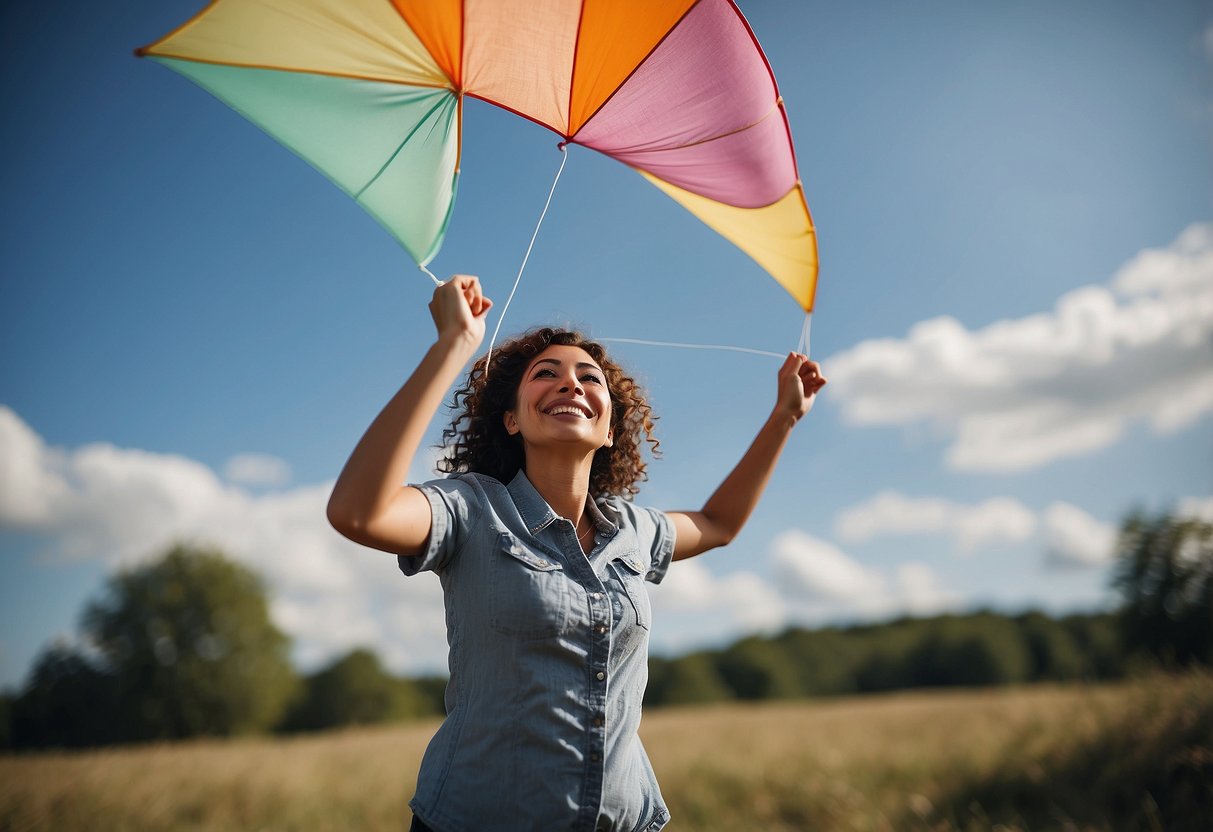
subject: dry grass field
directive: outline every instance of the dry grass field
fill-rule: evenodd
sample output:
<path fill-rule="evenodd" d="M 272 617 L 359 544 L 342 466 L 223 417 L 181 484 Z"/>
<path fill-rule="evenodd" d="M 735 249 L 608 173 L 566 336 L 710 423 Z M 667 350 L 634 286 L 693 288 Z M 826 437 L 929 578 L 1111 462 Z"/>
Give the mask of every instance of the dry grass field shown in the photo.
<path fill-rule="evenodd" d="M 1100 686 L 1044 686 L 976 691 L 922 692 L 832 700 L 661 710 L 646 714 L 643 735 L 674 817 L 670 830 L 941 830 L 1191 830 L 1213 828 L 1213 675 L 1187 675 Z M 407 830 L 407 803 L 424 746 L 437 723 L 428 722 L 302 737 L 195 742 L 79 753 L 0 757 L 0 830 Z"/>

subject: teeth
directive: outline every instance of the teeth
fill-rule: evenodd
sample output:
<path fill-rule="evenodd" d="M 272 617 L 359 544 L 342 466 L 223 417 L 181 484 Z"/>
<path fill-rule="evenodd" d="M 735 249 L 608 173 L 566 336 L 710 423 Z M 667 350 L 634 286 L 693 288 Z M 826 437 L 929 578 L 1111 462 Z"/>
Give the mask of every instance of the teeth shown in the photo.
<path fill-rule="evenodd" d="M 580 409 L 570 406 L 558 406 L 547 411 L 549 415 L 553 415 L 565 413 L 581 416 L 585 415 Z"/>

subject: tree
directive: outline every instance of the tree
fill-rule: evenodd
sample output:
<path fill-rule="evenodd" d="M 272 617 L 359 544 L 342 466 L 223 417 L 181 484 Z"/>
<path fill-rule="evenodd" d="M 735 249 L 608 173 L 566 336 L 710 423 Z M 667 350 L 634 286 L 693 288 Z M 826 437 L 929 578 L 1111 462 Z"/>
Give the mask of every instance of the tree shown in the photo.
<path fill-rule="evenodd" d="M 729 686 L 721 679 L 712 656 L 705 653 L 698 653 L 671 660 L 650 660 L 650 679 L 645 694 L 645 705 L 674 705 L 716 702 L 734 698 Z"/>
<path fill-rule="evenodd" d="M 417 716 L 430 712 L 430 707 L 423 694 L 408 681 L 395 678 L 384 671 L 376 655 L 368 649 L 357 649 L 305 680 L 302 694 L 289 713 L 283 727 L 288 730 L 314 730 L 347 725 L 380 723 Z"/>
<path fill-rule="evenodd" d="M 1115 584 L 1123 598 L 1120 621 L 1126 646 L 1132 650 L 1149 654 L 1166 666 L 1185 666 L 1198 663 L 1213 664 L 1213 524 L 1166 514 L 1151 517 L 1137 512 L 1124 522 L 1118 541 Z"/>
<path fill-rule="evenodd" d="M 1028 612 L 1017 619 L 1031 657 L 1031 669 L 1028 677 L 1033 681 L 1051 680 L 1068 681 L 1082 678 L 1085 670 L 1083 656 L 1069 630 L 1061 623 L 1039 612 Z"/>
<path fill-rule="evenodd" d="M 109 580 L 105 597 L 87 607 L 83 619 L 86 635 L 99 651 L 105 671 L 112 677 L 120 706 L 117 716 L 124 739 L 165 739 L 204 735 L 232 735 L 265 730 L 277 723 L 296 683 L 295 675 L 287 659 L 288 640 L 270 620 L 264 591 L 258 576 L 214 550 L 177 546 L 155 563 L 118 574 Z"/>
<path fill-rule="evenodd" d="M 117 737 L 112 715 L 116 699 L 113 678 L 100 670 L 81 653 L 62 643 L 55 643 L 41 653 L 35 663 L 26 686 L 12 704 L 11 721 L 11 744 L 18 748 L 41 747 L 81 747 L 98 745 L 113 741 Z"/>
<path fill-rule="evenodd" d="M 716 666 L 719 676 L 735 694 L 737 698 L 751 700 L 789 698 L 802 695 L 797 682 L 797 675 L 781 647 L 772 641 L 757 637 L 750 637 L 734 644 L 718 656 Z"/>

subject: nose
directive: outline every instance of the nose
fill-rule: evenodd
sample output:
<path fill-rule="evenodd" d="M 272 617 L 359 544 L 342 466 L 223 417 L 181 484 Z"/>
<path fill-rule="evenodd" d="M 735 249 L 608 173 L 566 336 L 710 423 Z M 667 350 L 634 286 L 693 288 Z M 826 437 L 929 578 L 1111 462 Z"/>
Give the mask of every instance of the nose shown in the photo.
<path fill-rule="evenodd" d="M 567 392 L 571 391 L 579 395 L 584 395 L 584 389 L 574 374 L 564 379 L 559 392 Z"/>

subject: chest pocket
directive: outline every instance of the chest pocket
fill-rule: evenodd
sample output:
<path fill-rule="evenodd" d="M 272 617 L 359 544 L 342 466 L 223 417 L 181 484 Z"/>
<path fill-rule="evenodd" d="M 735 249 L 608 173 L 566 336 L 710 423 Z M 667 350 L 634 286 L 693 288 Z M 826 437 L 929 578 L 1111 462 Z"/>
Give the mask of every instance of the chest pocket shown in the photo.
<path fill-rule="evenodd" d="M 611 563 L 611 567 L 618 582 L 626 595 L 628 605 L 625 609 L 625 614 L 632 612 L 635 616 L 635 623 L 646 630 L 650 628 L 651 610 L 650 602 L 644 579 L 647 570 L 636 553 L 629 553 L 616 557 Z"/>
<path fill-rule="evenodd" d="M 561 564 L 544 554 L 528 548 L 511 534 L 502 533 L 490 560 L 490 625 L 496 631 L 512 638 L 539 639 L 556 637 L 570 629 L 570 612 L 573 587 Z"/>

